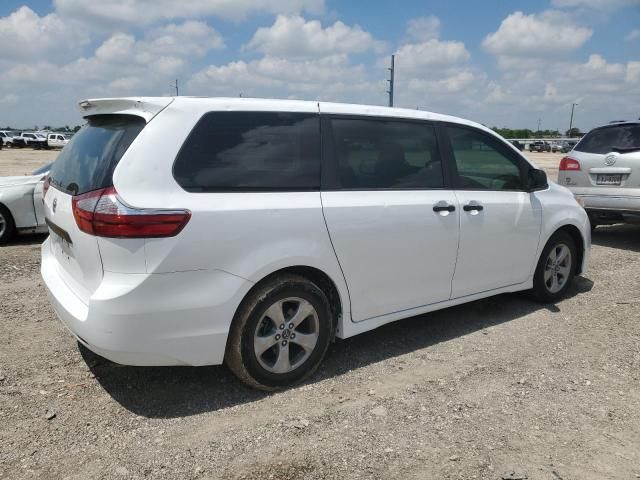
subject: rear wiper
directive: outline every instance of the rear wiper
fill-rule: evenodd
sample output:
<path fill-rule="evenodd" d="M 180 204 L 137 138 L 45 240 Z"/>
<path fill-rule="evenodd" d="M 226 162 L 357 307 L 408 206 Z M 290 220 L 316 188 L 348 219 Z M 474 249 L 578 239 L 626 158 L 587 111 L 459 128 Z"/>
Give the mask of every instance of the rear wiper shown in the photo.
<path fill-rule="evenodd" d="M 614 151 L 620 153 L 627 153 L 631 152 L 640 151 L 640 146 L 624 147 L 614 147 L 616 146 L 612 147 L 612 151 Z"/>

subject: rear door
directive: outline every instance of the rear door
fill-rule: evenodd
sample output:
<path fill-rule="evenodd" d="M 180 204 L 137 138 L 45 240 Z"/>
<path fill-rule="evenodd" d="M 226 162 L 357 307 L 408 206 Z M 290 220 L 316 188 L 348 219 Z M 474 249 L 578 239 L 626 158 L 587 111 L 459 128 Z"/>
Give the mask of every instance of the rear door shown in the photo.
<path fill-rule="evenodd" d="M 352 318 L 356 322 L 449 299 L 458 243 L 458 210 L 455 195 L 446 187 L 435 127 L 429 123 L 409 120 L 335 115 L 323 118 L 323 210 L 331 239 L 349 289 Z"/>
<path fill-rule="evenodd" d="M 447 149 L 451 159 L 449 163 L 457 200 L 460 206 L 460 240 L 455 274 L 453 278 L 452 297 L 457 298 L 525 282 L 529 276 L 534 263 L 540 234 L 542 213 L 540 204 L 535 197 L 524 189 L 524 171 L 528 166 L 518 153 L 497 138 L 479 129 L 460 125 L 449 124 L 441 126 L 448 139 Z"/>
<path fill-rule="evenodd" d="M 57 261 L 58 271 L 68 285 L 85 303 L 101 281 L 103 273 L 97 238 L 81 231 L 76 223 L 73 211 L 73 201 L 85 193 L 111 186 L 113 171 L 123 155 L 145 125 L 144 118 L 131 115 L 97 115 L 89 118 L 87 123 L 60 154 L 52 166 L 49 176 L 51 185 L 45 197 L 45 215 L 50 234 L 49 248 Z"/>

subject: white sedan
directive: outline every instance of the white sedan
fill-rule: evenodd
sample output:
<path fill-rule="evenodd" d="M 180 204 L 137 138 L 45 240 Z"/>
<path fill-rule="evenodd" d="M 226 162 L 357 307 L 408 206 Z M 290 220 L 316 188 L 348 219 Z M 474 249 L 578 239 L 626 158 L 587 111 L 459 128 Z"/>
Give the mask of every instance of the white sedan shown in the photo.
<path fill-rule="evenodd" d="M 6 243 L 17 233 L 43 233 L 47 232 L 43 208 L 43 186 L 44 180 L 52 164 L 48 164 L 35 171 L 30 175 L 22 176 L 0 177 L 0 244 Z"/>

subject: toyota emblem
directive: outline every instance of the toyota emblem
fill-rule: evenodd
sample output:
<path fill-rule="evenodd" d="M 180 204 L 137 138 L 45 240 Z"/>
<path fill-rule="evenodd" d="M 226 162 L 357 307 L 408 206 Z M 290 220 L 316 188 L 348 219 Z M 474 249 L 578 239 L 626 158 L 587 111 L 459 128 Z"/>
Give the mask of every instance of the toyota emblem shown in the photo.
<path fill-rule="evenodd" d="M 54 198 L 52 205 L 52 209 L 53 213 L 55 213 L 57 205 L 57 198 Z"/>
<path fill-rule="evenodd" d="M 617 157 L 617 156 L 613 154 L 609 154 L 611 155 L 606 156 L 604 160 L 605 165 L 610 166 L 614 165 L 616 161 Z"/>

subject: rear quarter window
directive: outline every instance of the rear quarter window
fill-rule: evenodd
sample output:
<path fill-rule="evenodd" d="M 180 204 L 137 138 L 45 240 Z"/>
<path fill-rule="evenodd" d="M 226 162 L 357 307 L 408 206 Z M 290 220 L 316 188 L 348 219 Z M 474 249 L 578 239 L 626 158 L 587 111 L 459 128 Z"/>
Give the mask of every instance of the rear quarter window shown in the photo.
<path fill-rule="evenodd" d="M 620 148 L 620 151 L 636 149 L 640 149 L 640 124 L 633 124 L 631 125 L 621 125 L 609 126 L 595 129 L 586 134 L 574 148 L 575 150 L 588 153 L 605 154 Z"/>
<path fill-rule="evenodd" d="M 113 186 L 113 172 L 121 158 L 145 125 L 144 119 L 131 115 L 100 115 L 89 117 L 87 124 L 80 129 L 63 149 L 51 168 L 50 181 L 57 188 L 71 195 L 79 195 L 90 191 Z"/>
<path fill-rule="evenodd" d="M 320 133 L 319 114 L 267 112 L 209 112 L 200 119 L 181 148 L 173 167 L 174 177 L 180 186 L 189 192 L 206 192 L 232 190 L 251 191 L 290 190 L 320 190 Z"/>

